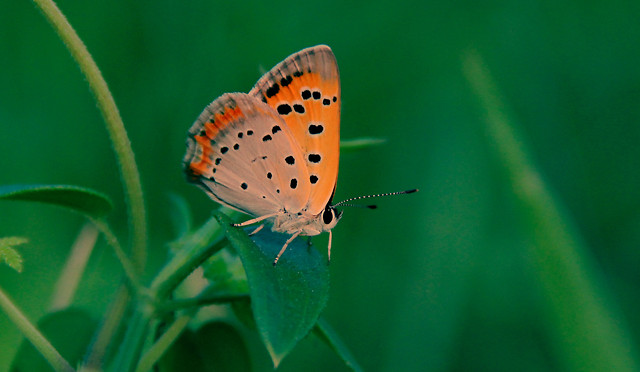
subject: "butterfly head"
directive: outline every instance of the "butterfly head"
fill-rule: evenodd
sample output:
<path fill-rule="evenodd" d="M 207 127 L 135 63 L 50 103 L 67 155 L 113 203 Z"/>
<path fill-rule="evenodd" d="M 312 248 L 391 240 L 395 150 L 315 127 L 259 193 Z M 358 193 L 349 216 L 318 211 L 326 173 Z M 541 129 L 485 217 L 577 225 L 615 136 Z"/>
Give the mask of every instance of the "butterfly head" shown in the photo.
<path fill-rule="evenodd" d="M 322 227 L 324 231 L 330 230 L 335 227 L 337 223 L 342 216 L 342 211 L 338 211 L 334 206 L 328 205 L 323 212 L 318 216 Z"/>

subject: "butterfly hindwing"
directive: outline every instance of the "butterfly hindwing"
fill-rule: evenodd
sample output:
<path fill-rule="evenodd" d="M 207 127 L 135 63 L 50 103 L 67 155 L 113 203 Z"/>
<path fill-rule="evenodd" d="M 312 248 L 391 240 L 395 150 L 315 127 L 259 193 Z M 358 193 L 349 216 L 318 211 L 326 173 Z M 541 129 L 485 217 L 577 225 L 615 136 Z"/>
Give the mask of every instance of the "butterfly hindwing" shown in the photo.
<path fill-rule="evenodd" d="M 200 186 L 215 200 L 233 208 L 257 216 L 263 216 L 284 209 L 290 212 L 297 212 L 305 206 L 309 198 L 310 186 L 306 181 L 309 177 L 300 148 L 296 143 L 293 135 L 285 122 L 271 107 L 249 95 L 241 93 L 228 93 L 218 98 L 206 108 L 189 131 L 187 142 L 188 149 L 183 163 L 189 179 Z"/>
<path fill-rule="evenodd" d="M 320 45 L 315 47 L 308 48 L 292 55 L 276 66 L 259 80 L 249 94 L 273 108 L 285 122 L 301 150 L 309 176 L 302 182 L 311 189 L 307 203 L 307 210 L 314 215 L 321 213 L 331 199 L 337 180 L 339 159 L 340 99 L 340 87 L 339 74 L 336 60 L 329 46 Z"/>

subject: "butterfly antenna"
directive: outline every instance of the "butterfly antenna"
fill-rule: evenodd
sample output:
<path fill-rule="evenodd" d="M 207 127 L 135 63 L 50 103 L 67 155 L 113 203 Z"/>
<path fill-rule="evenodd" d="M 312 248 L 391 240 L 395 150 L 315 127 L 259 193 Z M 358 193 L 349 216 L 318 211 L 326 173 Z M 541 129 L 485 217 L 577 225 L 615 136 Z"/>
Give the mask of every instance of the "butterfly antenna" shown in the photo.
<path fill-rule="evenodd" d="M 413 193 L 418 191 L 418 189 L 413 189 L 409 190 L 396 192 L 386 193 L 371 195 L 360 196 L 347 199 L 337 203 L 333 205 L 333 207 L 342 206 L 365 207 L 365 208 L 374 209 L 376 208 L 376 205 L 364 205 L 344 204 L 351 201 L 363 199 L 379 197 L 390 196 L 404 194 L 408 194 Z"/>
<path fill-rule="evenodd" d="M 345 207 L 352 207 L 363 208 L 376 209 L 377 207 L 377 205 L 371 205 L 353 204 L 346 204 L 341 202 L 340 205 L 340 206 Z"/>

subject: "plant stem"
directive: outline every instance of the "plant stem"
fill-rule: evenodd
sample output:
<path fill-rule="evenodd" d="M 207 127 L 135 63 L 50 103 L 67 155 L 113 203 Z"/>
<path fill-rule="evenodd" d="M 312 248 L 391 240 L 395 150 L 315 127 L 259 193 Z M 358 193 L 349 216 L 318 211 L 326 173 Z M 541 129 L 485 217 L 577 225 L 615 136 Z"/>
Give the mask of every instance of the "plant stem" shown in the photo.
<path fill-rule="evenodd" d="M 120 263 L 123 268 L 125 275 L 135 294 L 141 294 L 144 290 L 144 289 L 138 278 L 138 274 L 134 265 L 121 247 L 117 238 L 108 225 L 104 220 L 93 220 L 93 222 L 100 232 L 103 233 L 108 244 L 113 248 Z"/>
<path fill-rule="evenodd" d="M 236 301 L 242 301 L 250 299 L 248 292 L 247 294 L 223 294 L 201 295 L 197 297 L 167 301 L 158 309 L 158 311 L 165 312 L 169 312 L 208 305 L 228 303 Z"/>
<path fill-rule="evenodd" d="M 51 344 L 13 303 L 0 288 L 0 306 L 8 316 L 11 321 L 15 324 L 22 333 L 34 346 L 47 361 L 55 371 L 68 372 L 73 372 L 74 370 L 71 365 L 67 362 Z"/>
<path fill-rule="evenodd" d="M 196 298 L 169 301 L 163 304 L 159 311 L 174 311 L 180 309 L 186 309 L 181 316 L 177 317 L 171 325 L 165 332 L 147 351 L 140 360 L 136 372 L 147 372 L 153 367 L 180 335 L 194 316 L 203 305 L 209 305 L 219 303 L 227 303 L 232 301 L 249 300 L 249 294 L 207 294 L 209 289 L 204 289 Z"/>
<path fill-rule="evenodd" d="M 133 370 L 137 363 L 148 331 L 152 313 L 147 309 L 145 304 L 140 303 L 134 312 L 133 316 L 128 325 L 128 327 L 121 345 L 120 346 L 111 370 L 115 372 L 128 372 Z"/>
<path fill-rule="evenodd" d="M 65 44 L 85 76 L 95 97 L 104 120 L 113 146 L 120 169 L 120 173 L 124 183 L 124 190 L 126 197 L 131 234 L 133 260 L 137 269 L 141 271 L 144 267 L 146 259 L 146 240 L 147 232 L 144 200 L 139 174 L 132 149 L 125 128 L 114 100 L 101 73 L 86 47 L 55 3 L 51 0 L 34 0 Z"/>
<path fill-rule="evenodd" d="M 172 291 L 194 270 L 213 254 L 223 248 L 226 244 L 223 231 L 220 228 L 215 218 L 210 218 L 204 225 L 185 240 L 183 246 L 167 264 L 160 271 L 153 281 L 150 288 L 153 298 L 162 303 L 167 296 Z"/>
<path fill-rule="evenodd" d="M 152 369 L 155 364 L 159 360 L 187 326 L 190 321 L 196 313 L 198 309 L 197 308 L 188 311 L 184 314 L 175 319 L 171 326 L 166 331 L 149 349 L 141 358 L 135 372 L 146 372 Z"/>
<path fill-rule="evenodd" d="M 131 291 L 129 285 L 121 284 L 113 301 L 112 301 L 108 311 L 104 318 L 100 328 L 95 335 L 93 343 L 89 352 L 85 359 L 82 371 L 101 371 L 104 363 L 104 357 L 114 337 L 117 332 L 125 313 L 128 303 L 131 298 Z"/>
<path fill-rule="evenodd" d="M 212 218 L 197 231 L 186 238 L 182 244 L 181 248 L 155 278 L 151 286 L 149 297 L 153 302 L 148 302 L 147 298 L 139 297 L 137 306 L 114 363 L 111 369 L 117 372 L 133 370 L 139 357 L 148 332 L 151 319 L 157 311 L 153 306 L 160 306 L 170 293 L 196 268 L 209 257 L 224 246 L 223 231 L 219 228 L 216 219 Z"/>

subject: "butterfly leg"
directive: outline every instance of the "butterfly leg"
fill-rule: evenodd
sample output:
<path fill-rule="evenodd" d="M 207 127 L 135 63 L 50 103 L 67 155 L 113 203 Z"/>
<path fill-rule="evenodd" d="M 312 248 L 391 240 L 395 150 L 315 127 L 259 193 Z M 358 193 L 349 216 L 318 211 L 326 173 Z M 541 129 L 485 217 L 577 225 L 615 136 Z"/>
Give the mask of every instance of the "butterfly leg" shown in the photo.
<path fill-rule="evenodd" d="M 328 248 L 328 263 L 330 263 L 331 248 L 332 238 L 332 231 L 330 230 L 327 232 L 329 233 Z"/>
<path fill-rule="evenodd" d="M 282 212 L 278 212 L 274 213 L 263 216 L 248 220 L 244 222 L 235 224 L 232 224 L 232 226 L 237 227 L 244 227 L 264 220 L 273 217 L 277 215 Z"/>
<path fill-rule="evenodd" d="M 286 249 L 287 247 L 302 231 L 299 231 L 295 233 L 287 240 L 282 248 L 276 257 L 273 263 L 273 266 L 276 266 L 279 259 Z"/>
<path fill-rule="evenodd" d="M 254 230 L 250 233 L 247 235 L 252 236 L 256 234 L 263 229 L 265 225 L 263 224 L 262 224 L 259 226 Z"/>

